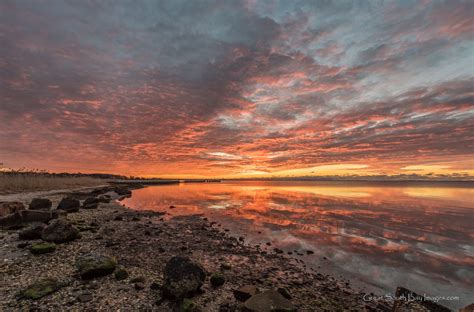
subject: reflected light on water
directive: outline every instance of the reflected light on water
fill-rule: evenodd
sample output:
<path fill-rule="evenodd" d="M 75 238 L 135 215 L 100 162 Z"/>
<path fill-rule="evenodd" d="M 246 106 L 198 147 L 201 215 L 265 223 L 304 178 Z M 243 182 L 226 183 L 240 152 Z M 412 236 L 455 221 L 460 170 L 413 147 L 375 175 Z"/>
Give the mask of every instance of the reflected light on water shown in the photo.
<path fill-rule="evenodd" d="M 455 308 L 468 303 L 474 281 L 474 255 L 473 208 L 474 188 L 454 187 L 447 185 L 389 185 L 379 186 L 363 184 L 308 182 L 244 182 L 187 184 L 155 186 L 133 191 L 132 197 L 123 202 L 133 209 L 149 209 L 166 211 L 172 215 L 202 213 L 237 235 L 245 234 L 247 243 L 260 244 L 271 242 L 270 250 L 277 247 L 289 252 L 305 254 L 298 257 L 317 270 L 350 278 L 367 289 L 392 294 L 396 286 L 404 286 L 419 292 L 434 295 L 457 295 L 462 299 L 450 304 Z M 314 251 L 314 255 L 305 255 L 308 249 Z M 175 205 L 176 209 L 168 210 L 169 205 Z"/>

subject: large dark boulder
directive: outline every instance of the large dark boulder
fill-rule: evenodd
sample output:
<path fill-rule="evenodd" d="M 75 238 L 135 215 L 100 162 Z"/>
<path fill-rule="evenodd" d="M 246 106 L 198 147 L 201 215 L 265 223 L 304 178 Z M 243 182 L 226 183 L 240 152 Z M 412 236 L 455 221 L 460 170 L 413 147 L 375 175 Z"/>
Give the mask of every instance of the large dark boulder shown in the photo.
<path fill-rule="evenodd" d="M 43 230 L 42 235 L 42 239 L 46 241 L 57 243 L 63 243 L 71 241 L 81 237 L 78 229 L 66 220 L 64 219 L 55 219 Z"/>
<path fill-rule="evenodd" d="M 44 223 L 40 223 L 38 222 L 32 224 L 19 232 L 19 239 L 26 240 L 42 239 L 41 238 L 43 230 L 46 226 Z"/>
<path fill-rule="evenodd" d="M 117 265 L 117 262 L 115 258 L 103 255 L 97 254 L 91 254 L 79 257 L 76 261 L 76 267 L 78 271 L 81 278 L 86 280 L 107 275 L 113 273 Z"/>
<path fill-rule="evenodd" d="M 83 208 L 86 209 L 94 209 L 98 208 L 99 203 L 99 199 L 95 197 L 88 197 L 83 203 Z"/>
<path fill-rule="evenodd" d="M 46 198 L 35 198 L 30 202 L 29 207 L 29 209 L 32 210 L 47 210 L 51 209 L 52 205 L 52 201 Z"/>
<path fill-rule="evenodd" d="M 206 274 L 204 268 L 199 264 L 186 257 L 179 256 L 175 256 L 168 261 L 164 270 L 164 277 L 163 292 L 166 297 L 178 300 L 184 298 L 193 296 L 200 288 L 205 280 Z"/>
<path fill-rule="evenodd" d="M 20 202 L 0 202 L 0 217 L 3 217 L 20 211 L 25 209 L 25 206 Z"/>
<path fill-rule="evenodd" d="M 262 293 L 254 295 L 245 302 L 243 307 L 243 311 L 254 312 L 267 312 L 286 311 L 290 312 L 292 311 L 296 311 L 296 308 L 292 305 L 290 301 L 282 296 L 277 290 L 269 290 Z"/>
<path fill-rule="evenodd" d="M 67 198 L 63 198 L 58 205 L 57 209 L 65 211 L 69 213 L 71 212 L 75 212 L 79 211 L 80 205 L 80 201 L 77 199 L 71 198 L 65 197 Z"/>

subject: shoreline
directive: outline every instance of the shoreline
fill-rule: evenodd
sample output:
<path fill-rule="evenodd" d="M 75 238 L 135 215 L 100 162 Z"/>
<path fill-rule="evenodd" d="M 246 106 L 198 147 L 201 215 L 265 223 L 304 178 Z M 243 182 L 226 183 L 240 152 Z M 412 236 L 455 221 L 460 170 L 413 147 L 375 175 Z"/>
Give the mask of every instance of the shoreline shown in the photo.
<path fill-rule="evenodd" d="M 4 295 L 0 302 L 0 310 L 24 310 L 35 308 L 42 310 L 131 310 L 180 311 L 182 302 L 165 299 L 159 285 L 163 284 L 163 271 L 167 262 L 174 256 L 185 256 L 202 265 L 207 275 L 200 292 L 190 299 L 203 311 L 243 311 L 243 303 L 235 298 L 234 292 L 241 287 L 247 285 L 255 286 L 261 290 L 283 289 L 292 305 L 299 311 L 349 310 L 366 311 L 392 311 L 393 300 L 366 301 L 367 294 L 353 288 L 349 282 L 308 269 L 303 261 L 277 252 L 267 252 L 258 247 L 245 245 L 244 239 L 235 238 L 217 227 L 215 223 L 200 215 L 170 217 L 166 212 L 146 211 L 136 211 L 122 205 L 119 201 L 123 196 L 109 190 L 105 193 L 111 198 L 111 203 L 102 203 L 95 209 L 80 209 L 63 217 L 80 229 L 81 238 L 64 244 L 59 244 L 54 252 L 41 255 L 33 255 L 28 250 L 28 245 L 19 248 L 19 243 L 34 243 L 34 241 L 19 241 L 18 230 L 1 230 L 0 235 L 2 260 L 0 270 L 5 278 L 0 286 L 0 290 Z M 113 274 L 88 281 L 79 278 L 74 263 L 79 256 L 92 253 L 102 254 L 114 257 L 118 263 L 117 270 L 126 270 L 128 278 L 118 281 Z M 19 300 L 17 296 L 18 290 L 23 289 L 39 278 L 48 277 L 68 281 L 66 286 L 38 300 Z M 217 273 L 225 278 L 225 283 L 218 287 L 211 285 L 209 277 Z M 69 195 L 80 197 L 81 201 L 91 196 L 96 187 L 90 192 L 71 191 Z M 66 194 L 62 192 L 50 196 L 54 208 Z"/>

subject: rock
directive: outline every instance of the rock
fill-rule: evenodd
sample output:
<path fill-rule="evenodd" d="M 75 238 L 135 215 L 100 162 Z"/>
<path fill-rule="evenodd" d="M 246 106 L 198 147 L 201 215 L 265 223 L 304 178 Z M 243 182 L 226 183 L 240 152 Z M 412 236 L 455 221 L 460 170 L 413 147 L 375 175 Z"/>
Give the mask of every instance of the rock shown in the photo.
<path fill-rule="evenodd" d="M 24 240 L 28 240 L 41 239 L 43 229 L 47 226 L 43 223 L 34 223 L 19 232 L 19 239 Z"/>
<path fill-rule="evenodd" d="M 63 198 L 58 205 L 57 209 L 59 209 L 70 213 L 71 212 L 78 212 L 80 207 L 80 202 L 78 199 L 70 198 L 66 198 L 68 197 L 64 198 Z"/>
<path fill-rule="evenodd" d="M 474 310 L 474 303 L 471 303 L 471 304 L 459 310 L 459 312 L 473 312 Z"/>
<path fill-rule="evenodd" d="M 20 243 L 16 246 L 21 249 L 22 249 L 28 246 L 30 244 L 27 242 L 23 242 L 21 243 Z"/>
<path fill-rule="evenodd" d="M 141 290 L 145 288 L 145 287 L 144 283 L 138 282 L 134 284 L 134 288 L 137 290 Z"/>
<path fill-rule="evenodd" d="M 5 229 L 11 228 L 14 227 L 21 225 L 22 221 L 22 217 L 20 212 L 16 212 L 2 217 L 0 217 L 0 228 Z"/>
<path fill-rule="evenodd" d="M 159 290 L 161 289 L 161 285 L 155 282 L 154 282 L 150 285 L 150 289 L 153 290 Z"/>
<path fill-rule="evenodd" d="M 179 307 L 179 311 L 182 312 L 196 312 L 200 311 L 200 309 L 196 303 L 195 304 L 192 300 L 185 298 L 181 303 Z"/>
<path fill-rule="evenodd" d="M 181 299 L 186 297 L 190 297 L 200 289 L 205 279 L 206 275 L 205 271 L 201 265 L 190 260 L 189 258 L 180 256 L 175 256 L 168 261 L 164 270 L 164 280 L 163 291 L 165 296 L 171 299 Z"/>
<path fill-rule="evenodd" d="M 113 273 L 117 265 L 116 259 L 108 256 L 96 254 L 90 254 L 85 256 L 79 257 L 76 261 L 76 267 L 80 274 L 81 278 L 86 280 L 107 275 Z"/>
<path fill-rule="evenodd" d="M 121 196 L 131 196 L 131 191 L 126 188 L 116 187 L 115 189 L 114 187 L 114 192 Z"/>
<path fill-rule="evenodd" d="M 211 281 L 212 286 L 217 287 L 218 287 L 224 284 L 225 282 L 225 278 L 222 274 L 218 273 L 213 273 L 210 278 L 210 283 Z"/>
<path fill-rule="evenodd" d="M 287 299 L 291 300 L 292 299 L 291 295 L 286 288 L 281 287 L 276 290 L 281 294 L 281 295 Z"/>
<path fill-rule="evenodd" d="M 118 269 L 120 270 L 116 270 L 114 274 L 116 280 L 120 281 L 123 280 L 127 279 L 129 275 L 127 271 L 123 269 Z"/>
<path fill-rule="evenodd" d="M 98 196 L 98 201 L 101 203 L 110 203 L 111 199 L 109 197 L 101 196 L 99 198 Z"/>
<path fill-rule="evenodd" d="M 89 292 L 83 292 L 77 296 L 77 300 L 82 303 L 84 303 L 92 301 L 93 297 L 93 295 Z"/>
<path fill-rule="evenodd" d="M 59 209 L 55 209 L 53 210 L 52 211 L 52 216 L 54 219 L 57 218 L 67 218 L 67 212 L 63 210 Z"/>
<path fill-rule="evenodd" d="M 63 282 L 59 282 L 55 279 L 51 278 L 41 280 L 37 281 L 29 286 L 24 290 L 19 293 L 19 298 L 25 298 L 29 299 L 36 300 L 56 291 L 67 285 Z"/>
<path fill-rule="evenodd" d="M 0 217 L 4 217 L 4 216 L 18 212 L 22 210 L 25 210 L 25 206 L 20 202 L 0 202 Z"/>
<path fill-rule="evenodd" d="M 241 287 L 233 292 L 235 298 L 239 301 L 245 301 L 251 297 L 259 293 L 259 291 L 257 287 L 253 285 L 246 285 L 242 287 Z"/>
<path fill-rule="evenodd" d="M 220 269 L 223 270 L 230 270 L 232 269 L 231 265 L 224 263 L 220 265 Z"/>
<path fill-rule="evenodd" d="M 46 227 L 44 229 L 42 233 L 42 239 L 46 241 L 57 243 L 63 243 L 71 241 L 77 239 L 81 237 L 78 229 L 75 227 L 68 221 L 64 219 L 55 219 Z"/>
<path fill-rule="evenodd" d="M 137 276 L 139 277 L 132 278 L 130 281 L 130 283 L 144 283 L 146 281 L 145 277 L 141 276 Z"/>
<path fill-rule="evenodd" d="M 395 300 L 392 311 L 394 312 L 415 311 L 423 311 L 444 312 L 452 311 L 451 310 L 435 302 L 429 300 L 422 296 L 421 296 L 410 290 L 403 287 L 397 287 L 395 295 L 395 298 L 402 298 L 402 300 Z M 413 298 L 413 300 L 403 300 L 403 298 Z M 424 300 L 416 300 L 416 298 L 425 298 Z"/>
<path fill-rule="evenodd" d="M 46 198 L 35 198 L 30 202 L 29 206 L 29 210 L 50 210 L 52 206 L 52 201 Z"/>
<path fill-rule="evenodd" d="M 23 223 L 38 222 L 44 222 L 44 223 L 48 222 L 52 219 L 56 218 L 55 214 L 51 211 L 45 211 L 27 210 L 23 210 L 25 211 L 21 211 L 21 222 Z"/>
<path fill-rule="evenodd" d="M 99 202 L 98 198 L 92 197 L 88 197 L 83 203 L 83 208 L 86 209 L 96 209 L 98 207 L 99 203 Z"/>
<path fill-rule="evenodd" d="M 296 308 L 292 305 L 290 301 L 282 296 L 278 291 L 274 290 L 269 290 L 262 293 L 254 295 L 246 301 L 243 306 L 244 311 L 255 312 L 261 312 L 292 311 L 296 311 Z"/>
<path fill-rule="evenodd" d="M 314 251 L 310 250 L 306 250 L 306 254 L 309 255 L 314 254 Z"/>
<path fill-rule="evenodd" d="M 38 243 L 31 245 L 29 249 L 32 254 L 43 254 L 53 252 L 56 250 L 56 244 L 52 243 L 44 242 L 40 243 Z"/>

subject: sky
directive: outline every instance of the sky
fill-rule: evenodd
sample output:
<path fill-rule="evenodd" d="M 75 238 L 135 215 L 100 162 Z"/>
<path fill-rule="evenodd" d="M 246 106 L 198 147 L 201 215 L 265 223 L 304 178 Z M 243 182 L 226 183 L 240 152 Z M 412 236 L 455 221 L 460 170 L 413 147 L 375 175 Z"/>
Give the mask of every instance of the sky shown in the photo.
<path fill-rule="evenodd" d="M 148 177 L 249 177 L 262 176 L 442 174 L 449 175 L 474 175 L 474 1 L 288 1 L 238 0 L 194 1 L 130 1 L 2 0 L 0 6 L 0 162 L 7 168 L 38 168 L 58 172 L 105 172 Z"/>

